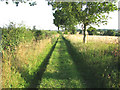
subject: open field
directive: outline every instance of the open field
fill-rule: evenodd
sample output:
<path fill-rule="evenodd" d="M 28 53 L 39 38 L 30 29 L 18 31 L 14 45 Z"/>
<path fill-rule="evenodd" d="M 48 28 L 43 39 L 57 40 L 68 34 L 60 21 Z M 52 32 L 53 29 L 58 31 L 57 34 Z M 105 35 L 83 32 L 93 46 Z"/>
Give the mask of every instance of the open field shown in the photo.
<path fill-rule="evenodd" d="M 98 36 L 88 35 L 86 36 L 88 44 L 90 42 L 97 42 L 110 43 L 118 44 L 119 42 L 119 40 L 120 38 L 116 36 L 100 36 L 96 35 Z M 71 38 L 72 39 L 74 39 L 75 43 L 77 41 L 78 42 L 82 42 L 83 38 L 83 35 L 65 35 L 63 36 L 67 36 Z"/>
<path fill-rule="evenodd" d="M 81 37 L 73 35 L 65 35 L 66 39 L 70 44 L 68 44 L 68 48 L 70 48 L 74 50 L 71 55 L 71 56 L 73 55 L 76 61 L 75 60 L 77 68 L 78 66 L 78 71 L 82 74 L 86 82 L 90 83 L 91 84 L 90 87 L 119 87 L 120 83 L 119 84 L 118 64 L 119 66 L 118 58 L 120 54 L 120 48 L 119 50 L 118 45 L 116 42 L 108 43 L 110 42 L 106 42 L 110 40 L 108 38 L 105 43 L 103 37 L 99 38 L 97 37 L 98 38 L 97 43 L 95 40 L 91 41 L 88 40 L 88 43 L 86 44 L 84 44 L 80 41 Z M 90 36 L 94 39 L 96 39 L 97 38 L 93 36 Z M 78 41 L 77 39 L 72 37 L 77 37 L 79 38 Z M 111 38 L 115 38 L 117 37 L 113 37 Z M 111 37 L 106 37 L 109 38 Z M 101 41 L 103 42 L 100 42 Z M 81 68 L 83 69 L 80 69 Z"/>

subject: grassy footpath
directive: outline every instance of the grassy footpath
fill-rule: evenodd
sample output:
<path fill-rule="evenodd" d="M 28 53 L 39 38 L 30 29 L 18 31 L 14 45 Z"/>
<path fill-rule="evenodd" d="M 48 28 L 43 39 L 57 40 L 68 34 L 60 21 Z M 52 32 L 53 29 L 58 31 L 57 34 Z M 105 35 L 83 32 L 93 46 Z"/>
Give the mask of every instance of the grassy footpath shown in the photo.
<path fill-rule="evenodd" d="M 61 37 L 58 41 L 58 42 L 49 61 L 49 65 L 48 65 L 46 70 L 44 74 L 43 75 L 42 80 L 40 86 L 40 88 L 80 88 L 85 87 L 84 83 L 83 82 L 81 78 L 80 80 L 79 74 L 76 69 L 76 67 L 72 60 L 72 59 L 67 50 L 67 48 L 63 39 Z"/>
<path fill-rule="evenodd" d="M 69 53 L 72 57 L 73 61 L 74 61 L 77 68 L 77 69 L 88 87 L 91 88 L 113 88 L 120 87 L 119 85 L 118 74 L 118 48 L 117 44 L 109 44 L 94 42 L 90 42 L 86 44 L 84 44 L 81 42 L 74 42 L 73 38 L 69 38 L 67 37 L 63 39 L 65 40 L 67 47 L 67 49 Z"/>

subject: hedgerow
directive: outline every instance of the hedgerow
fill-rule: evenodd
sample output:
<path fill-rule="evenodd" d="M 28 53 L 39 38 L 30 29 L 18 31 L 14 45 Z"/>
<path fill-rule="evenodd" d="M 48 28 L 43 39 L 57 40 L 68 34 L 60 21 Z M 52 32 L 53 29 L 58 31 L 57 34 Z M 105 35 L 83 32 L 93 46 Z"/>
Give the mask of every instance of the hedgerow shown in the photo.
<path fill-rule="evenodd" d="M 15 46 L 16 46 L 21 42 L 29 42 L 33 40 L 37 40 L 35 41 L 39 40 L 49 38 L 53 37 L 51 36 L 58 33 L 55 31 L 41 30 L 32 30 L 28 29 L 23 25 L 22 25 L 18 27 L 17 28 L 15 24 L 11 22 L 8 26 L 9 27 L 6 27 L 2 28 L 2 46 L 3 50 L 8 50 L 13 51 L 15 50 Z"/>
<path fill-rule="evenodd" d="M 27 30 L 25 26 L 16 27 L 15 24 L 11 23 L 10 23 L 8 27 L 6 27 L 2 28 L 2 47 L 4 50 L 9 49 L 11 50 L 9 51 L 13 51 L 15 49 L 15 45 L 16 46 L 21 42 L 28 41 L 32 40 L 33 36 L 32 32 Z"/>

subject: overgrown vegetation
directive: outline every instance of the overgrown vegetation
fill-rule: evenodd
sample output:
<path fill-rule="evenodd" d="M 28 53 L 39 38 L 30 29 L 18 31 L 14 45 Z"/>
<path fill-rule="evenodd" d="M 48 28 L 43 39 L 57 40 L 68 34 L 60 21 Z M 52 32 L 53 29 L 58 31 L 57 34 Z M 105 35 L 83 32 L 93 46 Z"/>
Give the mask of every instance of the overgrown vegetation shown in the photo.
<path fill-rule="evenodd" d="M 53 31 L 52 32 L 48 31 L 39 31 L 43 33 L 38 35 L 41 37 L 44 37 L 36 40 L 38 41 L 36 43 L 35 37 L 37 37 L 37 35 L 35 33 L 38 31 L 34 31 L 26 29 L 24 26 L 16 27 L 15 27 L 13 23 L 11 23 L 8 28 L 3 28 L 2 37 L 3 47 L 2 54 L 3 52 L 2 65 L 2 87 L 5 88 L 24 88 L 32 86 L 32 84 L 31 84 L 34 78 L 39 70 L 42 70 L 42 67 L 40 67 L 44 61 L 44 60 L 49 53 L 56 40 L 59 35 L 57 35 L 57 32 Z M 45 36 L 48 35 L 48 37 Z M 49 32 L 49 36 L 48 34 Z"/>
<path fill-rule="evenodd" d="M 97 33 L 96 28 L 90 27 L 87 29 L 89 35 L 96 35 Z"/>
<path fill-rule="evenodd" d="M 115 36 L 115 31 L 113 30 L 108 30 L 104 32 L 104 35 Z"/>

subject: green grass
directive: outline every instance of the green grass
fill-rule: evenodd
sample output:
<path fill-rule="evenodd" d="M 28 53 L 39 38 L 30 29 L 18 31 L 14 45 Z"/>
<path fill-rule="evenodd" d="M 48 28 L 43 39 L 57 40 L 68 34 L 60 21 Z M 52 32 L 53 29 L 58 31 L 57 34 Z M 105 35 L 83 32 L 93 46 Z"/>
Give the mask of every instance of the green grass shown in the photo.
<path fill-rule="evenodd" d="M 58 42 L 49 61 L 49 63 L 47 67 L 45 72 L 44 72 L 40 86 L 37 87 L 44 88 L 80 88 L 85 87 L 84 81 L 81 80 L 83 79 L 79 77 L 79 74 L 73 61 L 72 60 L 72 59 L 67 50 L 66 44 L 65 43 L 63 39 L 61 37 L 58 41 Z"/>
<path fill-rule="evenodd" d="M 116 44 L 108 44 L 96 42 L 90 42 L 86 44 L 84 44 L 81 42 L 74 42 L 70 39 L 64 38 L 65 37 L 60 37 L 57 41 L 56 39 L 58 38 L 52 38 L 51 42 L 47 43 L 39 54 L 35 54 L 35 57 L 30 50 L 28 55 L 27 59 L 23 60 L 18 60 L 22 58 L 17 58 L 17 56 L 13 55 L 8 55 L 7 52 L 4 52 L 4 56 L 2 61 L 3 63 L 3 74 L 2 78 L 4 87 L 2 88 L 111 88 L 120 87 L 120 84 L 118 78 L 118 57 L 120 50 L 118 50 L 118 45 Z M 24 48 L 20 50 L 27 50 Z M 28 54 L 25 52 L 24 56 Z M 33 48 L 32 50 L 33 52 L 35 48 Z M 30 55 L 29 55 L 31 52 L 32 56 Z"/>
<path fill-rule="evenodd" d="M 87 87 L 92 88 L 112 88 L 119 87 L 118 72 L 118 56 L 114 54 L 116 53 L 111 51 L 115 51 L 115 47 L 116 48 L 118 49 L 118 45 L 113 44 L 109 44 L 92 42 L 85 44 L 84 44 L 81 42 L 76 42 L 76 43 L 70 40 L 68 40 L 64 38 L 65 41 L 67 46 L 68 51 L 71 56 L 77 67 L 78 72 L 79 72 L 83 79 L 86 83 Z"/>
<path fill-rule="evenodd" d="M 41 76 L 40 76 L 42 73 L 44 66 L 45 66 L 44 63 L 46 59 L 46 58 L 51 50 L 53 46 L 54 45 L 57 38 L 53 40 L 52 41 L 52 42 L 47 44 L 46 46 L 41 53 L 37 54 L 39 55 L 35 57 L 35 61 L 34 59 L 33 56 L 28 55 L 29 57 L 27 59 L 23 60 L 17 60 L 19 59 L 15 56 L 17 55 L 10 55 L 6 53 L 8 52 L 4 52 L 4 56 L 2 65 L 3 67 L 3 76 L 2 74 L 3 78 L 2 77 L 3 84 L 3 88 L 27 88 L 31 87 L 33 88 L 34 86 L 34 89 L 36 85 L 34 85 L 39 83 L 37 83 L 41 78 Z M 34 54 L 34 50 L 32 50 L 32 48 L 28 48 L 31 49 L 33 52 Z M 25 63 L 26 61 L 27 63 L 27 64 Z M 22 61 L 24 62 L 21 62 Z"/>

